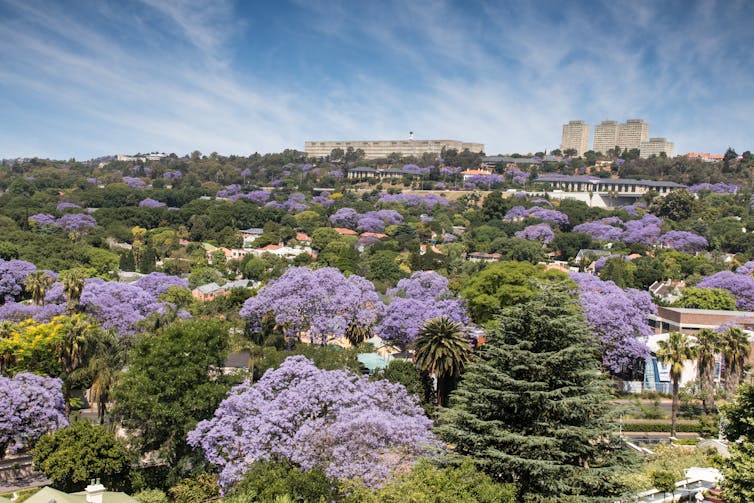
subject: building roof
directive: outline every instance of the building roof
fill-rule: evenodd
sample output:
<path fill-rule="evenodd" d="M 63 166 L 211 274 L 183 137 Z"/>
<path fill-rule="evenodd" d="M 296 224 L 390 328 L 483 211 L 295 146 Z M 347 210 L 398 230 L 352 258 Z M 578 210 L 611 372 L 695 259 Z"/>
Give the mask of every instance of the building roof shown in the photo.
<path fill-rule="evenodd" d="M 250 229 L 240 230 L 241 234 L 258 235 L 262 235 L 265 231 L 261 228 L 248 228 Z"/>
<path fill-rule="evenodd" d="M 378 171 L 374 168 L 363 166 L 359 166 L 361 167 L 356 167 L 349 170 L 349 172 L 370 173 L 375 173 Z"/>
<path fill-rule="evenodd" d="M 57 503 L 86 503 L 86 492 L 80 492 L 69 494 L 49 487 L 45 487 L 24 501 L 28 503 L 49 503 L 53 501 Z M 135 499 L 122 492 L 105 491 L 102 495 L 102 503 L 139 503 Z"/>
<path fill-rule="evenodd" d="M 297 232 L 296 235 L 295 239 L 299 241 L 310 241 L 313 239 L 305 233 L 303 232 Z"/>
<path fill-rule="evenodd" d="M 535 181 L 547 183 L 560 182 L 592 183 L 610 185 L 637 185 L 651 187 L 685 188 L 688 186 L 670 181 L 645 180 L 629 179 L 622 179 L 600 178 L 591 176 L 575 175 L 546 174 L 538 177 Z"/>
<path fill-rule="evenodd" d="M 201 293 L 204 294 L 208 294 L 217 291 L 221 289 L 220 285 L 214 282 L 198 286 L 195 290 L 197 290 Z"/>
<path fill-rule="evenodd" d="M 359 234 L 357 232 L 350 229 L 344 228 L 337 228 L 337 227 L 333 229 L 339 234 L 344 235 L 355 235 Z"/>
<path fill-rule="evenodd" d="M 663 309 L 683 314 L 712 315 L 743 317 L 754 317 L 754 311 L 737 311 L 723 310 L 701 309 L 674 307 L 668 307 L 662 306 Z"/>
<path fill-rule="evenodd" d="M 364 237 L 374 237 L 372 238 L 382 239 L 388 237 L 388 235 L 381 233 L 368 232 L 364 232 L 359 236 Z"/>

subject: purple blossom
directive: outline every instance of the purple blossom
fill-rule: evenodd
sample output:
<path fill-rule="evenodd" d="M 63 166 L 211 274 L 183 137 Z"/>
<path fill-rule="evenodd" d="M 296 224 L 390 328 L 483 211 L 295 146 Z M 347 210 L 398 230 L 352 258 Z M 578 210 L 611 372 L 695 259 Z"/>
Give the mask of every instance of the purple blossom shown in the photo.
<path fill-rule="evenodd" d="M 28 221 L 35 223 L 40 226 L 49 225 L 55 225 L 57 220 L 53 215 L 43 213 L 39 213 L 28 217 Z"/>
<path fill-rule="evenodd" d="M 56 211 L 61 212 L 62 212 L 68 209 L 79 209 L 82 207 L 78 205 L 73 203 L 67 202 L 61 202 L 57 204 Z"/>
<path fill-rule="evenodd" d="M 533 198 L 529 201 L 534 204 L 545 204 L 549 206 L 552 206 L 552 204 L 549 200 L 542 198 Z"/>
<path fill-rule="evenodd" d="M 437 205 L 448 206 L 449 202 L 446 198 L 433 194 L 421 195 L 400 193 L 398 194 L 394 194 L 382 193 L 379 199 L 379 202 L 384 203 L 391 203 L 393 202 L 408 206 L 423 206 L 428 209 L 430 209 Z"/>
<path fill-rule="evenodd" d="M 55 378 L 44 377 L 29 373 L 20 373 L 12 378 L 0 376 L 0 459 L 7 451 L 14 453 L 33 443 L 46 433 L 68 425 L 64 412 L 65 408 L 62 391 L 62 380 Z"/>
<path fill-rule="evenodd" d="M 241 190 L 240 186 L 236 184 L 231 184 L 220 190 L 216 194 L 216 198 L 228 198 L 239 195 Z"/>
<path fill-rule="evenodd" d="M 685 231 L 670 231 L 660 237 L 659 241 L 662 245 L 687 253 L 693 253 L 702 251 L 708 248 L 708 243 L 705 238 L 694 233 Z"/>
<path fill-rule="evenodd" d="M 403 166 L 403 171 L 409 173 L 416 175 L 427 175 L 430 171 L 430 167 L 425 167 L 423 168 L 415 164 L 407 164 Z"/>
<path fill-rule="evenodd" d="M 432 422 L 424 414 L 415 396 L 410 395 L 402 385 L 383 380 L 372 381 L 367 377 L 360 377 L 344 370 L 321 370 L 303 356 L 294 356 L 286 359 L 278 369 L 268 371 L 257 383 L 246 382 L 232 389 L 210 420 L 200 422 L 188 436 L 188 444 L 202 448 L 207 460 L 220 468 L 220 483 L 224 490 L 241 480 L 249 465 L 258 460 L 286 459 L 305 471 L 319 467 L 331 478 L 360 478 L 373 487 L 381 485 L 395 469 L 425 453 L 435 442 L 431 432 Z"/>
<path fill-rule="evenodd" d="M 376 333 L 382 338 L 404 346 L 416 339 L 421 328 L 427 320 L 443 316 L 447 316 L 453 321 L 465 326 L 469 325 L 469 318 L 463 301 L 455 297 L 448 288 L 448 279 L 433 271 L 417 271 L 411 277 L 400 280 L 395 288 L 387 291 L 387 295 L 394 298 L 387 307 L 376 329 Z"/>
<path fill-rule="evenodd" d="M 166 292 L 170 287 L 176 287 L 189 288 L 188 280 L 158 272 L 153 272 L 144 276 L 143 276 L 133 283 L 133 285 L 138 287 L 156 298 Z"/>
<path fill-rule="evenodd" d="M 30 262 L 19 260 L 13 260 L 7 261 L 0 259 L 0 295 L 6 302 L 11 301 L 18 297 L 23 291 L 27 276 L 36 271 L 36 266 Z"/>
<path fill-rule="evenodd" d="M 617 254 L 610 254 L 612 255 L 607 255 L 599 257 L 598 259 L 593 262 L 594 271 L 598 273 L 602 271 L 606 265 L 607 261 L 616 258 L 623 258 L 624 260 L 628 260 L 628 258 Z"/>
<path fill-rule="evenodd" d="M 648 245 L 654 245 L 660 237 L 661 231 L 659 225 L 662 221 L 657 217 L 650 214 L 646 214 L 639 220 L 630 220 L 624 223 L 625 230 L 621 238 L 623 242 L 629 244 L 636 243 L 640 243 Z"/>
<path fill-rule="evenodd" d="M 656 309 L 648 293 L 633 289 L 622 290 L 613 281 L 603 281 L 595 276 L 583 273 L 572 273 L 571 278 L 578 284 L 580 300 L 587 322 L 598 338 L 604 365 L 613 372 L 618 373 L 625 367 L 629 367 L 638 359 L 644 359 L 650 354 L 644 339 L 653 333 L 648 323 L 648 315 L 655 313 Z"/>
<path fill-rule="evenodd" d="M 383 307 L 372 283 L 356 274 L 347 278 L 334 268 L 325 268 L 314 270 L 303 267 L 289 268 L 279 279 L 270 282 L 245 302 L 240 312 L 241 317 L 246 318 L 254 330 L 261 329 L 262 320 L 267 316 L 272 316 L 276 324 L 285 330 L 290 336 L 299 336 L 306 332 L 312 340 L 323 344 L 330 340 L 344 336 L 348 327 L 352 325 L 367 327 L 373 326 Z"/>
<path fill-rule="evenodd" d="M 0 306 L 0 321 L 4 321 L 21 322 L 30 319 L 44 323 L 51 321 L 54 317 L 62 315 L 66 313 L 66 307 L 64 303 L 57 304 L 53 303 L 46 303 L 42 306 L 14 302 L 10 301 Z"/>
<path fill-rule="evenodd" d="M 142 179 L 134 177 L 124 176 L 123 178 L 123 182 L 132 189 L 137 190 L 141 190 L 146 188 L 147 184 Z"/>
<path fill-rule="evenodd" d="M 269 192 L 262 190 L 258 190 L 242 194 L 238 194 L 240 198 L 247 199 L 255 203 L 260 205 L 269 201 L 271 195 Z"/>
<path fill-rule="evenodd" d="M 534 241 L 538 241 L 542 243 L 550 243 L 554 238 L 554 233 L 549 225 L 543 223 L 541 224 L 531 225 L 526 227 L 522 230 L 515 233 L 515 237 Z"/>
<path fill-rule="evenodd" d="M 334 214 L 330 216 L 330 221 L 337 226 L 353 229 L 358 225 L 359 214 L 353 208 L 345 207 L 337 210 Z"/>
<path fill-rule="evenodd" d="M 329 198 L 330 192 L 324 192 L 312 198 L 311 202 L 314 204 L 319 204 L 326 208 L 333 204 L 335 202 Z"/>
<path fill-rule="evenodd" d="M 155 296 L 136 285 L 114 282 L 107 282 L 98 278 L 91 278 L 86 281 L 80 301 L 84 307 L 84 311 L 95 319 L 106 329 L 111 328 L 115 329 L 118 334 L 123 335 L 135 333 L 137 324 L 151 314 L 162 312 L 166 304 L 158 302 Z"/>
<path fill-rule="evenodd" d="M 440 174 L 444 176 L 448 176 L 455 175 L 463 171 L 463 168 L 458 167 L 446 166 L 442 166 L 439 170 Z"/>
<path fill-rule="evenodd" d="M 528 218 L 534 218 L 555 223 L 560 226 L 568 225 L 568 216 L 560 211 L 544 208 L 537 206 L 527 209 L 522 206 L 513 206 L 506 214 L 504 218 L 505 221 L 519 221 Z"/>
<path fill-rule="evenodd" d="M 184 174 L 180 171 L 176 170 L 174 171 L 168 171 L 163 173 L 163 178 L 167 180 L 175 180 L 181 178 Z"/>
<path fill-rule="evenodd" d="M 96 227 L 97 223 L 95 219 L 91 216 L 86 214 L 73 214 L 69 213 L 64 215 L 56 221 L 55 225 L 61 227 L 68 232 L 73 232 L 80 233 L 86 230 Z"/>
<path fill-rule="evenodd" d="M 341 180 L 344 178 L 344 174 L 342 170 L 332 170 L 328 172 L 328 176 L 337 180 Z"/>
<path fill-rule="evenodd" d="M 441 182 L 439 182 L 435 185 L 435 189 L 440 190 L 444 190 L 446 187 L 445 183 Z"/>
<path fill-rule="evenodd" d="M 704 278 L 695 286 L 699 288 L 718 288 L 726 290 L 733 294 L 736 299 L 736 305 L 738 309 L 748 311 L 754 310 L 754 277 L 744 273 L 740 274 L 734 273 L 730 271 L 722 271 Z"/>
<path fill-rule="evenodd" d="M 97 184 L 98 182 L 99 181 L 95 178 L 93 177 L 89 177 L 85 180 L 89 183 L 93 184 Z"/>
<path fill-rule="evenodd" d="M 689 187 L 688 191 L 695 193 L 705 190 L 715 193 L 722 194 L 736 194 L 741 188 L 737 185 L 733 184 L 729 184 L 720 182 L 715 184 L 705 183 L 697 184 Z"/>
<path fill-rule="evenodd" d="M 443 234 L 443 242 L 448 243 L 453 242 L 457 240 L 457 236 L 451 233 L 447 233 Z"/>
<path fill-rule="evenodd" d="M 742 274 L 748 276 L 753 276 L 754 274 L 754 261 L 749 261 L 744 264 L 736 269 L 736 274 Z"/>
<path fill-rule="evenodd" d="M 504 183 L 506 179 L 502 176 L 497 174 L 476 174 L 478 175 L 465 176 L 463 180 L 467 183 L 473 184 L 476 186 L 480 185 L 488 187 L 491 187 L 495 185 L 499 185 Z"/>
<path fill-rule="evenodd" d="M 251 169 L 247 168 L 245 168 L 245 169 L 241 171 L 240 175 L 245 178 L 249 177 L 253 174 L 252 173 Z"/>
<path fill-rule="evenodd" d="M 166 206 L 166 204 L 151 198 L 147 198 L 139 202 L 139 207 L 153 208 L 164 207 Z"/>
<path fill-rule="evenodd" d="M 607 241 L 617 241 L 622 237 L 623 233 L 622 229 L 597 221 L 592 222 L 587 222 L 578 225 L 573 228 L 573 232 L 586 234 L 593 238 L 593 239 Z"/>

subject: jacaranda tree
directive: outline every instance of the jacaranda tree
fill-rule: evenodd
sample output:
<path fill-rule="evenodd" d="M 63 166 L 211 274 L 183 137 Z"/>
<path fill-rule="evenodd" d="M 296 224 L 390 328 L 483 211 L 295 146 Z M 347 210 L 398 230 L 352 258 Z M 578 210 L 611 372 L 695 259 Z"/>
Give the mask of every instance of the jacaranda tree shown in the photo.
<path fill-rule="evenodd" d="M 29 373 L 21 373 L 12 378 L 0 376 L 0 459 L 4 456 L 6 451 L 15 452 L 34 442 L 44 434 L 67 425 L 62 389 L 62 380 L 54 378 L 44 377 Z"/>
<path fill-rule="evenodd" d="M 202 448 L 208 461 L 220 468 L 220 484 L 226 490 L 242 479 L 249 466 L 257 460 L 279 459 L 286 460 L 303 470 L 321 468 L 331 478 L 360 478 L 370 485 L 380 485 L 397 467 L 404 466 L 427 449 L 433 442 L 432 423 L 424 414 L 415 396 L 409 395 L 404 387 L 384 380 L 372 381 L 343 370 L 323 371 L 303 356 L 289 357 L 278 369 L 269 371 L 256 383 L 247 382 L 232 389 L 210 420 L 200 422 L 188 436 L 189 445 Z"/>

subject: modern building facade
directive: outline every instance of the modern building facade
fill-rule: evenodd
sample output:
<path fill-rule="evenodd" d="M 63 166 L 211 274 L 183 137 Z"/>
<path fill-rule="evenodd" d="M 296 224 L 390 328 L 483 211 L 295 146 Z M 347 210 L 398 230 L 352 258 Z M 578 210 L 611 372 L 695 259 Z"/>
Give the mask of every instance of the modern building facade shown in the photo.
<path fill-rule="evenodd" d="M 647 141 L 643 141 L 640 146 L 640 157 L 645 159 L 654 155 L 659 156 L 662 152 L 668 157 L 674 157 L 674 144 L 665 138 L 651 138 Z"/>
<path fill-rule="evenodd" d="M 606 120 L 594 127 L 594 132 L 593 151 L 605 154 L 611 149 L 618 145 L 619 137 L 619 125 L 616 121 Z"/>
<path fill-rule="evenodd" d="M 639 149 L 642 142 L 645 142 L 649 140 L 649 125 L 641 119 L 628 119 L 625 123 L 620 125 L 618 129 L 618 144 L 623 150 L 630 149 Z"/>
<path fill-rule="evenodd" d="M 573 149 L 577 152 L 576 156 L 580 156 L 589 149 L 589 127 L 584 121 L 578 120 L 572 120 L 563 125 L 560 149 L 564 152 L 569 149 Z"/>
<path fill-rule="evenodd" d="M 345 151 L 350 148 L 363 150 L 366 159 L 386 158 L 393 153 L 398 153 L 403 156 L 414 156 L 418 157 L 426 153 L 438 155 L 445 149 L 454 149 L 461 152 L 467 149 L 473 153 L 484 152 L 484 144 L 480 143 L 464 142 L 456 140 L 420 140 L 409 139 L 405 140 L 345 141 L 306 141 L 304 150 L 309 157 L 325 157 L 330 155 L 333 149 L 339 148 Z"/>

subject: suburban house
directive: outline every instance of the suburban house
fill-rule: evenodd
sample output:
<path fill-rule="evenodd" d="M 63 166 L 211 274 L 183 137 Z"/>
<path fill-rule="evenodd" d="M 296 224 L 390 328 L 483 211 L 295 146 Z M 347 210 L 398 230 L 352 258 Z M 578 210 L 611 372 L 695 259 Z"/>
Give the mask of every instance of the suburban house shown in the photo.
<path fill-rule="evenodd" d="M 214 282 L 202 285 L 192 290 L 192 295 L 195 299 L 203 301 L 211 301 L 219 297 L 227 296 L 232 289 L 237 288 L 247 288 L 251 285 L 253 287 L 258 286 L 259 282 L 255 282 L 253 283 L 248 280 L 236 280 L 220 285 Z"/>
<path fill-rule="evenodd" d="M 474 262 L 496 262 L 502 260 L 502 255 L 499 253 L 472 252 L 467 255 L 467 260 Z"/>
<path fill-rule="evenodd" d="M 655 281 L 648 289 L 652 295 L 666 303 L 672 303 L 678 300 L 681 296 L 681 291 L 685 286 L 685 282 L 681 281 L 674 281 L 669 279 L 664 281 Z"/>
<path fill-rule="evenodd" d="M 242 236 L 243 242 L 243 247 L 245 248 L 250 247 L 253 242 L 260 236 L 265 232 L 262 228 L 248 228 L 250 229 L 241 230 L 240 232 Z"/>
<path fill-rule="evenodd" d="M 105 487 L 97 480 L 88 485 L 84 491 L 69 494 L 49 487 L 45 487 L 25 500 L 26 503 L 48 503 L 52 502 L 61 503 L 137 503 L 139 501 L 121 492 L 107 491 Z"/>
<path fill-rule="evenodd" d="M 725 324 L 734 324 L 746 330 L 754 330 L 754 312 L 698 309 L 658 306 L 656 314 L 649 314 L 649 323 L 654 329 L 656 334 L 675 331 L 693 335 L 703 328 L 714 329 Z"/>

